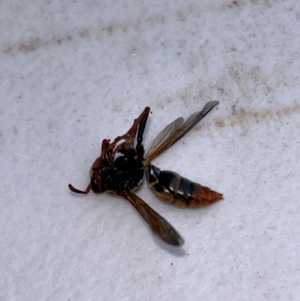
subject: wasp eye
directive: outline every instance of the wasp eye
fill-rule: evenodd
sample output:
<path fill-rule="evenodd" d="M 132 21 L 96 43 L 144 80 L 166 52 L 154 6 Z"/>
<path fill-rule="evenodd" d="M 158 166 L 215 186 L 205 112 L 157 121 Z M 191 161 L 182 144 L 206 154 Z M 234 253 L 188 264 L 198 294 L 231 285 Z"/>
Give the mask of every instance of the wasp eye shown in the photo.
<path fill-rule="evenodd" d="M 98 184 L 95 178 L 93 176 L 91 179 L 91 187 L 93 191 L 93 192 L 97 193 L 101 193 L 102 192 L 101 189 L 101 185 L 98 185 Z"/>

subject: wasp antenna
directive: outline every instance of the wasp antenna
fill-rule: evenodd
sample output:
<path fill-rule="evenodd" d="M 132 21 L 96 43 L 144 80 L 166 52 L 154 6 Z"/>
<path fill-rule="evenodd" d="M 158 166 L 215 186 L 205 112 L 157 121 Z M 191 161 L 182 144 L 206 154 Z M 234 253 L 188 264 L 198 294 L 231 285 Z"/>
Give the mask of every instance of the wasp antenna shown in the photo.
<path fill-rule="evenodd" d="M 75 193 L 82 194 L 88 194 L 90 190 L 91 186 L 90 184 L 88 185 L 85 191 L 79 190 L 75 188 L 70 184 L 68 186 L 71 191 Z"/>

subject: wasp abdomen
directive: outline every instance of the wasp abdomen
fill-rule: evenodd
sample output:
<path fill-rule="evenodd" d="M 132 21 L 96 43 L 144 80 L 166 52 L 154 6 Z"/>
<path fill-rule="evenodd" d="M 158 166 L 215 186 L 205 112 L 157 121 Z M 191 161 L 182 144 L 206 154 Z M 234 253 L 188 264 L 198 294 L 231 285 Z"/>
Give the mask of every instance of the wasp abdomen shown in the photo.
<path fill-rule="evenodd" d="M 195 208 L 208 205 L 222 199 L 223 195 L 197 183 L 193 182 L 186 178 L 182 177 L 175 172 L 171 171 L 160 171 L 156 166 L 150 165 L 148 172 L 148 181 L 149 185 L 155 194 L 163 200 L 175 206 L 182 207 L 188 207 Z"/>

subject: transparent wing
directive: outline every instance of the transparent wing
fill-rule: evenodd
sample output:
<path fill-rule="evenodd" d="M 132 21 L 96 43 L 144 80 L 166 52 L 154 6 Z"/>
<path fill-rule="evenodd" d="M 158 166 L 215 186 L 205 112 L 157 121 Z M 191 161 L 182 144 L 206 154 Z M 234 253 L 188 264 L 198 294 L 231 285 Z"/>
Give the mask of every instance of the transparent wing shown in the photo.
<path fill-rule="evenodd" d="M 151 161 L 152 160 L 157 157 L 172 145 L 183 136 L 203 118 L 216 106 L 220 103 L 217 101 L 210 101 L 205 105 L 201 111 L 193 114 L 184 122 L 184 119 L 181 117 L 177 119 L 164 128 L 156 137 L 151 144 L 149 148 L 146 153 L 145 158 Z"/>
<path fill-rule="evenodd" d="M 179 130 L 181 125 L 182 125 L 184 121 L 185 120 L 181 117 L 171 123 L 162 130 L 154 139 L 151 143 L 149 148 L 146 152 L 145 158 L 151 160 L 158 156 L 166 149 L 172 145 L 172 141 L 175 133 Z"/>
<path fill-rule="evenodd" d="M 184 242 L 183 238 L 180 235 L 172 226 L 169 222 L 162 217 L 140 198 L 135 194 L 131 192 L 124 192 L 119 195 L 121 196 L 130 202 L 143 218 L 149 225 L 154 234 L 158 235 L 161 239 L 167 243 L 176 246 L 181 246 Z"/>

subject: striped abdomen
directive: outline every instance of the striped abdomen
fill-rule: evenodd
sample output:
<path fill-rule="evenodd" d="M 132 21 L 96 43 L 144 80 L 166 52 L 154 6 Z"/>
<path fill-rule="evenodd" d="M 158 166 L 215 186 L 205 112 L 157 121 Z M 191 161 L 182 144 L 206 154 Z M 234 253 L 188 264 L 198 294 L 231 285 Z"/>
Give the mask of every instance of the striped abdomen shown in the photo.
<path fill-rule="evenodd" d="M 148 183 L 151 188 L 156 195 L 161 199 L 166 202 L 175 206 L 182 207 L 188 207 L 195 208 L 208 205 L 222 199 L 223 195 L 197 183 L 191 181 L 187 179 L 172 171 L 160 171 L 160 169 L 153 165 L 149 165 L 147 169 L 147 177 Z"/>

